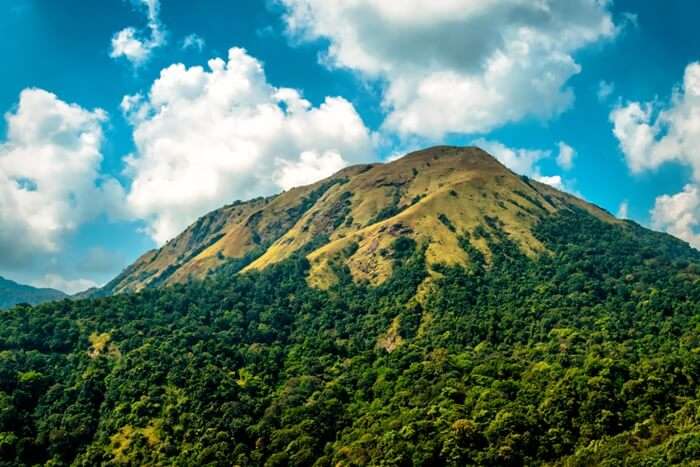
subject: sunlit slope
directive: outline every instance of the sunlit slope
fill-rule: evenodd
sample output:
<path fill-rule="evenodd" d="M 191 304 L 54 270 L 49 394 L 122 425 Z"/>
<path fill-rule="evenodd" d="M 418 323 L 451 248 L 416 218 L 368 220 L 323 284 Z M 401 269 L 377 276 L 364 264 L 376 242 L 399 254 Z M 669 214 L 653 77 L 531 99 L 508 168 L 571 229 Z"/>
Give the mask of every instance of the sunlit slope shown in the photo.
<path fill-rule="evenodd" d="M 231 204 L 206 214 L 161 248 L 149 251 L 143 255 L 106 286 L 103 292 L 112 293 L 140 290 L 144 288 L 183 282 L 204 277 L 209 272 L 234 259 L 241 259 L 258 254 L 296 224 L 301 216 L 333 185 L 344 182 L 348 177 L 364 168 L 350 167 L 329 178 L 308 186 L 295 188 L 277 195 Z"/>
<path fill-rule="evenodd" d="M 491 256 L 484 237 L 496 223 L 528 255 L 540 254 L 544 248 L 532 233 L 533 226 L 541 219 L 567 207 L 578 206 L 607 222 L 619 222 L 608 213 L 577 198 L 513 173 L 481 149 L 441 146 L 415 152 L 389 163 L 351 167 L 315 184 L 290 190 L 275 196 L 236 203 L 207 214 L 162 248 L 147 253 L 107 286 L 110 292 L 138 290 L 144 287 L 179 283 L 201 278 L 224 265 L 239 262 L 245 270 L 260 269 L 300 252 L 308 257 L 312 265 L 309 282 L 316 287 L 326 287 L 336 280 L 336 271 L 346 265 L 355 279 L 379 284 L 390 275 L 392 262 L 388 246 L 400 236 L 409 237 L 426 247 L 426 263 L 467 264 L 469 259 L 459 242 L 467 240 L 487 258 Z"/>
<path fill-rule="evenodd" d="M 390 275 L 392 262 L 389 245 L 401 236 L 409 236 L 425 247 L 427 264 L 466 264 L 469 258 L 459 242 L 466 238 L 488 258 L 490 254 L 485 239 L 478 236 L 481 229 L 487 232 L 490 224 L 498 224 L 527 254 L 534 255 L 544 249 L 532 233 L 532 228 L 539 219 L 567 206 L 576 205 L 607 221 L 616 222 L 609 214 L 587 203 L 511 172 L 489 155 L 477 148 L 437 147 L 414 153 L 389 164 L 375 166 L 355 176 L 344 184 L 335 186 L 286 233 L 246 269 L 258 269 L 283 259 L 318 238 L 327 236 L 329 241 L 308 254 L 312 267 L 309 281 L 320 288 L 331 284 L 335 279 L 333 270 L 343 264 L 347 265 L 355 279 L 380 283 Z"/>

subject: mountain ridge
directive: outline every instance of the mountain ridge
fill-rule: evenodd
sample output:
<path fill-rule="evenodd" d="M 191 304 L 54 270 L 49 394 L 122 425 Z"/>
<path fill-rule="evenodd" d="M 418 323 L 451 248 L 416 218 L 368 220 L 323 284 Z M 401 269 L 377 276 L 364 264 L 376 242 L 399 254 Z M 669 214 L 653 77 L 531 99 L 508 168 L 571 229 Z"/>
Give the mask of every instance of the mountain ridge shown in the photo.
<path fill-rule="evenodd" d="M 527 254 L 533 255 L 543 250 L 530 231 L 538 219 L 567 206 L 576 206 L 607 222 L 621 223 L 608 212 L 576 197 L 512 172 L 483 150 L 473 147 L 436 146 L 410 153 L 392 162 L 350 166 L 316 183 L 291 189 L 275 195 L 236 202 L 207 213 L 162 247 L 144 254 L 101 290 L 98 294 L 120 293 L 199 279 L 232 263 L 235 269 L 247 271 L 264 268 L 303 250 L 312 263 L 309 283 L 324 289 L 337 280 L 332 270 L 339 261 L 347 265 L 355 279 L 378 284 L 391 274 L 391 260 L 382 256 L 392 238 L 404 235 L 427 243 L 427 263 L 467 264 L 468 257 L 458 246 L 460 235 L 498 218 L 505 229 Z M 475 238 L 475 245 L 489 258 L 489 252 L 485 242 Z M 355 249 L 349 258 L 340 257 Z"/>
<path fill-rule="evenodd" d="M 0 309 L 10 307 L 22 303 L 26 303 L 32 305 L 43 303 L 49 301 L 56 300 L 69 297 L 64 292 L 50 288 L 40 288 L 18 283 L 0 276 Z"/>

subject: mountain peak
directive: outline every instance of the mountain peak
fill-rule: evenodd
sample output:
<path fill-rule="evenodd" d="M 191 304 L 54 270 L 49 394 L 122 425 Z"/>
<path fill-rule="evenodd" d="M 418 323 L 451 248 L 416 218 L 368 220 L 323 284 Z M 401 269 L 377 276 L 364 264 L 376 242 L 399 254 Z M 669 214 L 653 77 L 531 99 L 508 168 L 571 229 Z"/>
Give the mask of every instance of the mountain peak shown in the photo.
<path fill-rule="evenodd" d="M 476 146 L 463 146 L 437 145 L 422 149 L 416 150 L 406 154 L 398 160 L 406 160 L 427 159 L 443 157 L 477 157 L 493 159 L 496 160 L 492 156 L 482 149 Z"/>
<path fill-rule="evenodd" d="M 545 249 L 531 231 L 539 220 L 562 209 L 575 207 L 586 210 L 606 222 L 618 222 L 605 211 L 551 187 L 515 174 L 479 147 L 436 146 L 412 152 L 394 161 L 347 167 L 334 175 L 311 185 L 291 189 L 275 196 L 231 204 L 205 215 L 162 248 L 148 252 L 107 286 L 106 292 L 120 292 L 199 279 L 225 266 L 233 270 L 261 269 L 298 253 L 305 254 L 311 263 L 310 283 L 318 287 L 327 287 L 336 280 L 336 271 L 339 264 L 347 266 L 354 279 L 379 284 L 390 275 L 393 262 L 386 253 L 397 238 L 405 237 L 425 246 L 427 266 L 439 263 L 466 265 L 470 260 L 462 245 L 466 238 L 488 261 L 490 253 L 486 240 L 477 233 L 497 229 L 503 232 L 527 255 L 536 255 Z"/>

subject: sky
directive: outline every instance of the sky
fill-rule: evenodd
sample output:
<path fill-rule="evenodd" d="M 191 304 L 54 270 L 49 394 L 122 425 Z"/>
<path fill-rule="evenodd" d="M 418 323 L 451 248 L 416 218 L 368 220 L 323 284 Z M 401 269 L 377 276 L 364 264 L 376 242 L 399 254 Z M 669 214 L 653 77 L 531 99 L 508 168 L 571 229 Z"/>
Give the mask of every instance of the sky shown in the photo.
<path fill-rule="evenodd" d="M 700 66 L 699 3 L 667 0 L 662 9 L 652 0 L 402 0 L 250 0 L 0 0 L 0 32 L 10 40 L 0 41 L 0 109 L 5 117 L 0 121 L 0 275 L 24 283 L 75 292 L 106 283 L 145 251 L 162 245 L 203 214 L 235 200 L 267 195 L 326 177 L 348 164 L 392 160 L 412 150 L 436 144 L 479 145 L 513 170 L 580 196 L 623 218 L 675 235 L 700 249 Z"/>

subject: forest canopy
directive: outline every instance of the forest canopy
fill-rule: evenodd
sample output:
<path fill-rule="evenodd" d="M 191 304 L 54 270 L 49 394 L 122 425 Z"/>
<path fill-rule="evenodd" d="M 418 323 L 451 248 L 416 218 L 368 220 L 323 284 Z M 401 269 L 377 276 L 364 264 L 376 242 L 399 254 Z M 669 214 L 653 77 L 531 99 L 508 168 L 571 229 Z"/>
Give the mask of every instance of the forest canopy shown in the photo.
<path fill-rule="evenodd" d="M 204 281 L 103 298 L 17 307 L 0 313 L 0 465 L 98 465 L 105 464 L 286 466 L 535 465 L 683 465 L 700 460 L 700 254 L 680 241 L 631 224 L 607 224 L 581 210 L 569 209 L 540 221 L 534 233 L 548 251 L 533 258 L 523 254 L 496 221 L 461 235 L 460 244 L 470 258 L 468 267 L 442 265 L 427 272 L 423 245 L 399 236 L 388 253 L 395 263 L 391 278 L 379 287 L 357 282 L 339 265 L 340 282 L 327 290 L 311 289 L 305 279 L 310 264 L 298 255 L 258 272 L 235 274 L 237 263 Z M 472 245 L 476 238 L 486 239 L 492 254 L 488 258 Z"/>

